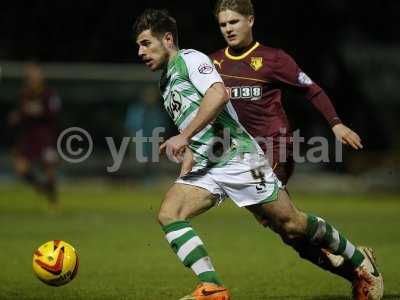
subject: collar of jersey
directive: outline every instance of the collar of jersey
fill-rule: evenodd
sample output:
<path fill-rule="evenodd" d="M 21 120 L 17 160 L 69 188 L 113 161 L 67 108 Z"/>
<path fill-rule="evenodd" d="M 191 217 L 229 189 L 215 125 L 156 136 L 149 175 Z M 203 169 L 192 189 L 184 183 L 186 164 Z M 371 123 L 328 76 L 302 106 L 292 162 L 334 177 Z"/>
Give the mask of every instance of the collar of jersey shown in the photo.
<path fill-rule="evenodd" d="M 225 54 L 229 59 L 236 60 L 240 60 L 246 57 L 252 52 L 260 45 L 259 42 L 256 42 L 253 47 L 252 46 L 249 50 L 242 54 L 238 56 L 231 55 L 229 52 L 229 48 L 228 46 L 225 50 Z"/>

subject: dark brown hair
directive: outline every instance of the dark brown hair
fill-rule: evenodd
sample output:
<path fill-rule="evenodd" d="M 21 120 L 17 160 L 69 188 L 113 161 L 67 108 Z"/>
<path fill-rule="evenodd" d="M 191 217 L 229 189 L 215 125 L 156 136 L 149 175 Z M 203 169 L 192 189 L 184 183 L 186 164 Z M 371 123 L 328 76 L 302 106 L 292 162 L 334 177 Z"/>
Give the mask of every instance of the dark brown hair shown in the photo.
<path fill-rule="evenodd" d="M 149 29 L 155 35 L 160 38 L 166 33 L 170 32 L 172 35 L 174 40 L 174 44 L 178 47 L 178 33 L 176 20 L 171 16 L 167 10 L 161 9 L 146 9 L 136 20 L 133 26 L 134 34 L 135 32 L 136 37 L 142 32 Z"/>
<path fill-rule="evenodd" d="M 254 9 L 251 0 L 218 0 L 215 6 L 214 13 L 216 18 L 218 18 L 218 15 L 221 11 L 228 10 L 228 9 L 236 12 L 240 14 L 245 16 L 254 15 Z"/>

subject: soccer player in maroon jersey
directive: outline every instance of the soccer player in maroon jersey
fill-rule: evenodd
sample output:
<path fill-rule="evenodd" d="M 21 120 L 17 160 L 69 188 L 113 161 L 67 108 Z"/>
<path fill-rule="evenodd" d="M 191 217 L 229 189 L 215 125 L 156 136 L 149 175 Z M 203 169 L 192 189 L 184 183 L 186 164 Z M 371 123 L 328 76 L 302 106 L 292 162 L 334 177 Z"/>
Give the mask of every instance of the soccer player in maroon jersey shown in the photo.
<path fill-rule="evenodd" d="M 300 92 L 325 118 L 331 127 L 335 135 L 342 143 L 351 145 L 355 149 L 362 149 L 361 139 L 357 134 L 342 123 L 326 93 L 301 70 L 292 57 L 282 50 L 262 45 L 253 38 L 252 27 L 254 23 L 254 17 L 250 1 L 218 1 L 216 10 L 216 14 L 222 34 L 229 46 L 210 55 L 231 94 L 231 101 L 238 115 L 240 122 L 253 137 L 257 138 L 262 149 L 267 153 L 276 174 L 283 184 L 287 183 L 293 171 L 294 165 L 292 153 L 292 135 L 288 120 L 281 102 L 282 88 L 293 88 Z M 245 7 L 242 3 L 247 3 L 248 10 L 242 13 L 238 10 Z M 272 149 L 268 149 L 268 145 L 264 141 L 272 141 Z M 286 141 L 280 146 L 281 140 Z"/>
<path fill-rule="evenodd" d="M 254 11 L 250 0 L 220 0 L 216 3 L 215 14 L 222 34 L 228 46 L 210 55 L 226 86 L 229 90 L 232 103 L 238 115 L 239 121 L 258 142 L 270 161 L 278 178 L 286 185 L 294 169 L 294 162 L 292 152 L 292 135 L 287 117 L 281 103 L 282 88 L 289 87 L 294 88 L 303 94 L 323 115 L 331 127 L 337 139 L 343 143 L 348 144 L 355 149 L 362 149 L 361 139 L 356 133 L 344 125 L 338 116 L 329 98 L 324 91 L 303 72 L 292 58 L 282 50 L 262 45 L 253 38 Z M 303 240 L 294 243 L 292 240 L 289 244 L 304 258 L 321 267 L 339 275 L 353 282 L 353 289 L 356 299 L 380 299 L 375 297 L 377 289 L 383 289 L 375 279 L 375 268 L 366 272 L 364 277 L 359 275 L 347 262 L 341 263 L 340 267 L 334 265 L 340 260 L 340 256 L 336 256 Z M 248 208 L 263 225 L 267 225 L 277 212 L 269 211 L 267 206 Z"/>
<path fill-rule="evenodd" d="M 16 141 L 14 165 L 17 174 L 37 190 L 45 195 L 49 202 L 50 207 L 54 208 L 57 202 L 56 179 L 56 168 L 58 160 L 57 154 L 55 149 L 57 129 L 57 121 L 60 108 L 60 100 L 55 91 L 45 86 L 43 74 L 39 66 L 35 64 L 31 64 L 26 67 L 26 78 L 25 83 L 20 94 L 18 108 L 9 115 L 9 124 L 16 132 Z M 35 167 L 39 167 L 43 172 L 45 180 L 40 180 L 35 171 Z"/>

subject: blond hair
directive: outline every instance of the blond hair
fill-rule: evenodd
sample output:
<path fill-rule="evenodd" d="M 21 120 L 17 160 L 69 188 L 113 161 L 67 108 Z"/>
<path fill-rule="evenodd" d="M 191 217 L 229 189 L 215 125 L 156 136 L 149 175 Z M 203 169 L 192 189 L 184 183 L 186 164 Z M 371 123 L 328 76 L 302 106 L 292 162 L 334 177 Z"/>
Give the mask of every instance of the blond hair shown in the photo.
<path fill-rule="evenodd" d="M 231 10 L 245 16 L 254 15 L 254 9 L 251 0 L 218 0 L 215 6 L 214 13 L 217 19 L 220 12 L 226 10 Z"/>

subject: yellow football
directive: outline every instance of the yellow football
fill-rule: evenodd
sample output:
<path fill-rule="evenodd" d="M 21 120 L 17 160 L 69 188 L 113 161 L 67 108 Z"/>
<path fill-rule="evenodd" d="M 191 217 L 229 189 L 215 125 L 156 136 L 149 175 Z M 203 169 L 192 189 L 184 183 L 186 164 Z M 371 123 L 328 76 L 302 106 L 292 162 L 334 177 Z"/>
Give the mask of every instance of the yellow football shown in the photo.
<path fill-rule="evenodd" d="M 69 244 L 61 240 L 53 240 L 47 242 L 41 246 L 34 252 L 33 259 L 33 269 L 37 277 L 43 282 L 52 286 L 59 286 L 64 285 L 72 280 L 76 276 L 79 265 L 79 259 L 76 250 Z"/>

